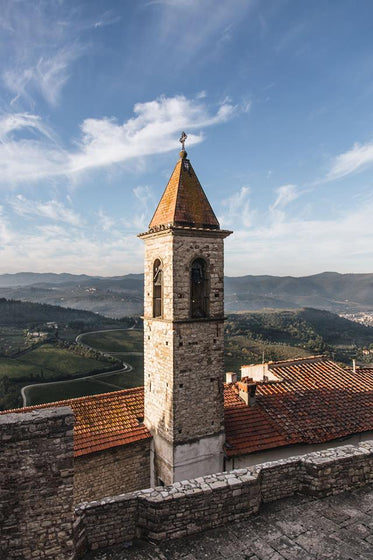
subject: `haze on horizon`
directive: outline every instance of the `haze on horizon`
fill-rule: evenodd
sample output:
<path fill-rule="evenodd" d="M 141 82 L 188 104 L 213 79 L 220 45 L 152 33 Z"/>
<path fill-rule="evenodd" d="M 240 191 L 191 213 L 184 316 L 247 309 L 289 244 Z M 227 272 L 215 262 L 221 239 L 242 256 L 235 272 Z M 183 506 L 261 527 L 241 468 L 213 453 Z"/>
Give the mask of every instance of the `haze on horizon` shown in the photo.
<path fill-rule="evenodd" d="M 356 5 L 347 0 L 333 3 L 286 0 L 204 0 L 131 0 L 101 2 L 36 0 L 32 2 L 2 1 L 0 24 L 0 274 L 27 271 L 111 276 L 143 272 L 143 247 L 135 234 L 145 231 L 178 157 L 180 132 L 188 133 L 186 148 L 194 168 L 222 226 L 235 232 L 226 242 L 226 276 L 254 274 L 305 276 L 327 270 L 362 273 L 373 271 L 373 201 L 372 178 L 373 157 L 372 2 L 363 0 Z"/>

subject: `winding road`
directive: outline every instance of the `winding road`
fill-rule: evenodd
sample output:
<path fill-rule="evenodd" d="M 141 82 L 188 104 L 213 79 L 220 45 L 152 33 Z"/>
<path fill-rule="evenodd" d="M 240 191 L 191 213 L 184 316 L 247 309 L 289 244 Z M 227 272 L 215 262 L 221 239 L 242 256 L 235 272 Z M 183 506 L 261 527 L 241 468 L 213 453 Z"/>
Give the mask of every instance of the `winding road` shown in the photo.
<path fill-rule="evenodd" d="M 133 370 L 132 365 L 122 361 L 123 368 L 119 370 L 106 371 L 92 375 L 86 375 L 63 381 L 57 381 L 51 382 L 30 384 L 22 387 L 21 392 L 23 407 L 28 406 L 27 400 L 27 396 L 25 392 L 28 388 L 42 386 L 44 387 L 51 386 L 63 383 L 70 383 L 76 381 L 95 379 L 96 383 L 101 383 L 101 379 L 113 374 L 128 373 Z M 105 332 L 134 330 L 136 324 L 126 329 L 105 329 L 96 331 L 92 331 L 79 334 L 76 338 L 76 343 L 84 347 L 95 351 L 106 357 L 121 355 L 125 354 L 129 355 L 142 355 L 138 352 L 105 352 L 81 342 L 81 338 L 86 335 L 95 334 Z M 102 381 L 103 385 L 112 387 L 120 391 L 123 387 Z"/>

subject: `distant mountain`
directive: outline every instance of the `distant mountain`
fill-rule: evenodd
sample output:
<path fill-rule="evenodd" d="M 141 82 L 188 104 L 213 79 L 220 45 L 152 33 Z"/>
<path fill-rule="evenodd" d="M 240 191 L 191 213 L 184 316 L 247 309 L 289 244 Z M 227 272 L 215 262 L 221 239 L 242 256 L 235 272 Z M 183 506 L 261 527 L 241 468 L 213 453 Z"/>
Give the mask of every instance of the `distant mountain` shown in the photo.
<path fill-rule="evenodd" d="M 43 326 L 48 322 L 57 323 L 60 328 L 67 325 L 84 330 L 96 328 L 103 328 L 116 325 L 120 327 L 121 323 L 88 311 L 78 310 L 43 304 L 13 300 L 8 300 L 4 298 L 0 298 L 0 327 L 33 328 Z"/>
<path fill-rule="evenodd" d="M 295 344 L 314 342 L 318 339 L 325 345 L 333 346 L 338 345 L 363 345 L 367 346 L 373 343 L 373 327 L 365 326 L 341 317 L 329 311 L 310 308 L 302 308 L 295 310 L 261 311 L 251 312 L 244 312 L 228 315 L 226 327 L 229 334 L 242 335 L 250 333 L 265 340 L 278 343 Z M 318 348 L 320 352 L 324 348 Z"/>
<path fill-rule="evenodd" d="M 327 310 L 337 313 L 344 313 L 362 311 L 373 311 L 373 274 L 339 274 L 332 271 L 305 277 L 249 276 L 225 278 L 225 307 L 227 312 L 264 309 L 262 308 L 289 309 L 308 307 Z M 33 302 L 44 303 L 92 311 L 110 317 L 118 318 L 122 316 L 142 314 L 143 308 L 143 275 L 139 274 L 111 277 L 48 273 L 42 274 L 25 272 L 16 274 L 0 274 L 0 297 L 10 298 Z"/>
<path fill-rule="evenodd" d="M 247 276 L 241 277 L 225 277 L 225 301 L 227 311 L 240 310 L 253 310 L 265 307 L 278 308 L 289 308 L 310 307 L 337 312 L 343 312 L 365 310 L 373 310 L 373 274 L 341 274 L 333 272 L 327 272 L 305 277 Z"/>
<path fill-rule="evenodd" d="M 96 277 L 84 275 L 60 274 L 47 273 L 45 274 L 29 273 L 12 274 L 0 275 L 0 297 L 38 303 L 43 303 L 90 311 L 114 318 L 119 318 L 124 316 L 141 314 L 143 309 L 143 274 L 132 274 L 115 277 Z"/>
<path fill-rule="evenodd" d="M 22 273 L 8 274 L 4 274 L 0 275 L 0 287 L 11 287 L 28 286 L 41 283 L 54 284 L 61 284 L 69 282 L 83 282 L 95 278 L 85 275 L 75 275 L 67 273 L 55 274 L 57 273 L 43 273 L 21 272 Z"/>

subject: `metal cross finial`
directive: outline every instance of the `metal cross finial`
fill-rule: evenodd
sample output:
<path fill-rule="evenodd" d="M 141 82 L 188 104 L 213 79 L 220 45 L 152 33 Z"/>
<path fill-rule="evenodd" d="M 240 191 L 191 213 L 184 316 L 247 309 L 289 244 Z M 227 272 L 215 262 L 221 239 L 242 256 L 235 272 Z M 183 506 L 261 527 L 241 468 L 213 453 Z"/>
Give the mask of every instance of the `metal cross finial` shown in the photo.
<path fill-rule="evenodd" d="M 183 131 L 179 140 L 181 142 L 182 146 L 182 150 L 184 151 L 185 149 L 184 147 L 185 141 L 187 138 L 187 136 L 185 132 Z"/>

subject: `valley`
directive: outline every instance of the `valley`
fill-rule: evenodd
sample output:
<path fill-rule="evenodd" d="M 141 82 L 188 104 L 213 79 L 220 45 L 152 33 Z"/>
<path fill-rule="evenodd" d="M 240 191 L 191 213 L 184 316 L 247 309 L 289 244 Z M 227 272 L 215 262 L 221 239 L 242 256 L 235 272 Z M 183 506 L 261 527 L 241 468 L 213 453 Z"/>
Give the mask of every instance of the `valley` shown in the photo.
<path fill-rule="evenodd" d="M 29 405 L 118 390 L 143 385 L 143 339 L 142 322 L 139 317 L 125 317 L 120 319 L 112 319 L 90 312 L 48 305 L 1 299 L 0 307 L 0 410 L 19 407 L 24 403 Z M 353 322 L 328 311 L 309 308 L 250 311 L 227 314 L 225 329 L 225 370 L 240 373 L 240 367 L 245 364 L 287 359 L 318 354 L 325 354 L 346 365 L 351 365 L 353 358 L 362 364 L 370 362 L 373 351 L 373 327 Z M 23 399 L 20 391 L 24 386 Z"/>

